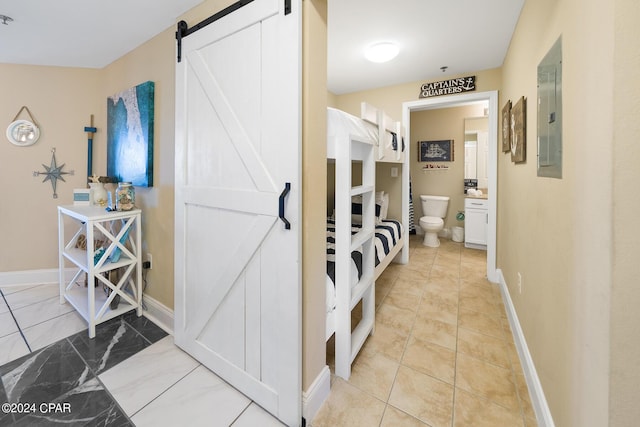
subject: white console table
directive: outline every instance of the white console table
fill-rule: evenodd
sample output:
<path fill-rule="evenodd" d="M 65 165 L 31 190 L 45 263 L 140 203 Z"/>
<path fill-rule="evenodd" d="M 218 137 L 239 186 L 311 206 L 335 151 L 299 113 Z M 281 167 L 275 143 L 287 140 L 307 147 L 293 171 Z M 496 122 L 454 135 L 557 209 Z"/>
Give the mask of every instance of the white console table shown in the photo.
<path fill-rule="evenodd" d="M 69 302 L 89 324 L 89 337 L 94 339 L 96 325 L 136 308 L 137 316 L 142 316 L 141 212 L 139 209 L 109 212 L 98 206 L 87 206 L 68 205 L 58 206 L 60 303 Z M 78 269 L 69 283 L 65 278 L 65 260 L 69 260 Z M 71 217 L 76 231 L 70 239 L 66 241 L 65 226 Z M 102 256 L 94 256 L 97 248 L 93 247 L 97 236 L 104 240 Z M 76 247 L 80 235 L 86 236 L 86 248 Z M 117 308 L 110 308 L 111 303 L 118 294 L 120 298 Z M 112 272 L 118 270 L 120 274 L 115 277 L 112 282 Z M 105 285 L 110 291 L 109 295 L 102 290 Z M 86 285 L 84 279 L 85 273 L 87 278 Z M 101 286 L 95 287 L 96 282 Z"/>

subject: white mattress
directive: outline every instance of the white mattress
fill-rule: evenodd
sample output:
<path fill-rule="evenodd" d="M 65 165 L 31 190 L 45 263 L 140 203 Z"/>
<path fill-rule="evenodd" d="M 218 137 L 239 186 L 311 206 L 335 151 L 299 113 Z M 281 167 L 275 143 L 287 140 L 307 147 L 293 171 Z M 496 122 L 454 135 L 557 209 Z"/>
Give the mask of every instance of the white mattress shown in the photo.
<path fill-rule="evenodd" d="M 350 136 L 358 137 L 358 139 L 372 144 L 376 144 L 378 137 L 378 127 L 357 117 L 337 109 L 328 107 L 327 110 L 327 158 L 335 158 L 335 143 L 341 143 L 343 144 L 348 143 Z"/>

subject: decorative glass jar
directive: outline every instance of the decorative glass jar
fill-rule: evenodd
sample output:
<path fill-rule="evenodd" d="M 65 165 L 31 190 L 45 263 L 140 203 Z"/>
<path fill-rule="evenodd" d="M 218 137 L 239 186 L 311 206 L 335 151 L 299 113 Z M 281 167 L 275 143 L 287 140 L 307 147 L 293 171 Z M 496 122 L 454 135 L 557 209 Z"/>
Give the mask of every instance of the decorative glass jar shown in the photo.
<path fill-rule="evenodd" d="M 120 182 L 116 190 L 116 195 L 117 211 L 125 211 L 132 210 L 135 206 L 135 192 L 134 188 L 130 182 Z"/>

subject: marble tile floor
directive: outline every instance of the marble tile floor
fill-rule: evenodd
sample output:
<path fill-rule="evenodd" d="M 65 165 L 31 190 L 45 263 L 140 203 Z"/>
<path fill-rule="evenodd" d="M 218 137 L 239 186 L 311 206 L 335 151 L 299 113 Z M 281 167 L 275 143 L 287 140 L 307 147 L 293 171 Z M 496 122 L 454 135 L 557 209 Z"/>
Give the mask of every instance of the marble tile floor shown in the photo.
<path fill-rule="evenodd" d="M 531 427 L 537 424 L 498 286 L 486 281 L 486 252 L 464 248 L 464 244 L 442 239 L 440 248 L 423 247 L 420 236 L 410 236 L 410 263 L 406 266 L 391 264 L 376 282 L 376 323 L 374 335 L 370 336 L 352 366 L 352 375 L 348 381 L 332 375 L 331 393 L 310 424 L 314 427 L 362 426 L 497 427 Z M 333 373 L 333 340 L 327 343 L 327 361 Z"/>
<path fill-rule="evenodd" d="M 180 426 L 282 426 L 276 419 L 174 345 L 173 338 L 145 317 L 138 318 L 133 311 L 97 326 L 95 339 L 88 339 L 87 325 L 69 304 L 59 304 L 57 285 L 5 286 L 0 288 L 0 403 L 29 404 L 28 413 L 6 413 L 0 410 L 0 426 L 49 426 L 62 425 L 85 426 Z"/>

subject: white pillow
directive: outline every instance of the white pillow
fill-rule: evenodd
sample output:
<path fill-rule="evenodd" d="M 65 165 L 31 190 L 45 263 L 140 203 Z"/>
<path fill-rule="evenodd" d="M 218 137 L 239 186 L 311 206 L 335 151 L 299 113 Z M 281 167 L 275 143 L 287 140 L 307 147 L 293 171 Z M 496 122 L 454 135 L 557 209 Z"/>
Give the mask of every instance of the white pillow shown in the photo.
<path fill-rule="evenodd" d="M 384 220 L 387 219 L 389 203 L 389 195 L 388 193 L 384 193 L 382 197 L 381 206 L 380 220 Z M 378 203 L 377 199 L 375 203 Z"/>
<path fill-rule="evenodd" d="M 352 197 L 352 224 L 362 224 L 362 218 L 361 214 L 356 212 L 361 212 L 362 197 L 361 195 Z M 375 224 L 380 224 L 382 219 L 385 219 L 382 215 L 384 208 L 384 192 L 380 191 L 375 193 L 376 198 L 375 202 L 376 208 Z M 387 196 L 387 209 L 388 207 L 388 194 Z"/>

